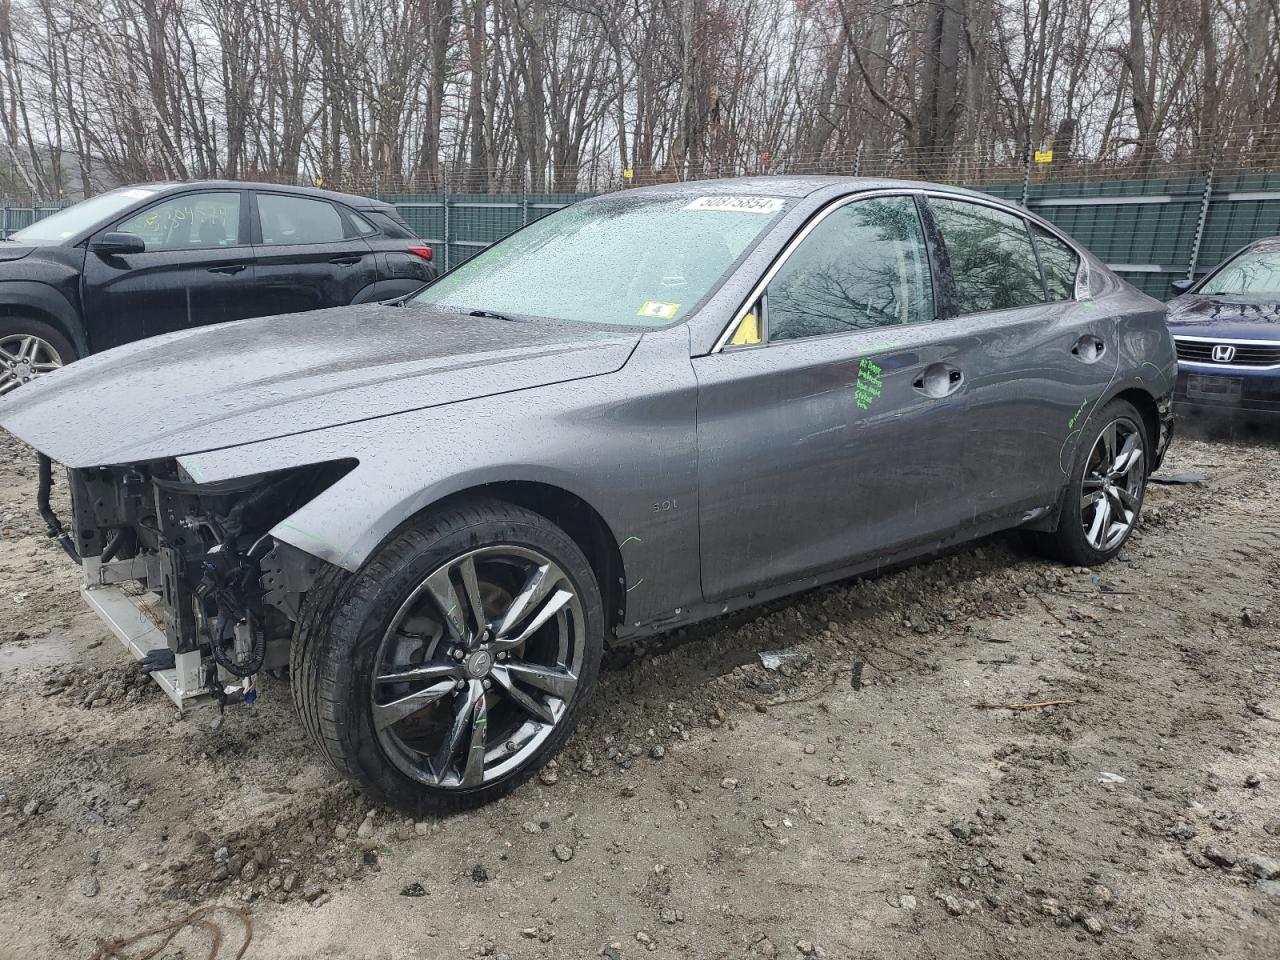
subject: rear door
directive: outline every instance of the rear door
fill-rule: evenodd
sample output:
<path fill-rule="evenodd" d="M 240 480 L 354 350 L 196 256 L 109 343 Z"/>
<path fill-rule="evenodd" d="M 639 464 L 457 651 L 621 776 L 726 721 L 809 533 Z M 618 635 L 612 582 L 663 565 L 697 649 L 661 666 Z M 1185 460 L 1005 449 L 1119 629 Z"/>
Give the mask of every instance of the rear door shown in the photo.
<path fill-rule="evenodd" d="M 95 350 L 174 330 L 245 318 L 254 314 L 254 252 L 248 241 L 248 204 L 244 190 L 213 190 L 171 195 L 101 230 L 139 235 L 147 248 L 140 254 L 104 255 L 89 251 L 85 261 L 82 292 L 86 323 L 93 330 Z"/>
<path fill-rule="evenodd" d="M 968 384 L 964 441 L 971 491 L 968 505 L 976 516 L 990 516 L 1054 503 L 1070 469 L 1076 439 L 1091 408 L 1116 370 L 1115 324 L 1091 303 L 1074 301 L 1079 258 L 1066 242 L 1037 226 L 1034 241 L 1030 222 L 1011 211 L 965 198 L 929 196 L 928 207 L 939 228 L 954 284 L 955 317 L 949 324 L 969 328 L 981 341 L 966 369 Z"/>
<path fill-rule="evenodd" d="M 749 306 L 724 350 L 693 360 L 699 383 L 698 420 L 701 559 L 704 596 L 714 601 L 840 566 L 855 558 L 885 554 L 908 542 L 928 537 L 954 520 L 964 490 L 962 431 L 955 430 L 965 408 L 964 360 L 977 340 L 936 321 L 938 297 L 916 200 L 910 194 L 839 201 L 812 219 L 774 266 L 761 296 Z"/>
<path fill-rule="evenodd" d="M 253 225 L 259 301 L 257 315 L 289 313 L 350 304 L 364 288 L 379 280 L 376 256 L 343 207 L 324 198 L 255 190 Z"/>

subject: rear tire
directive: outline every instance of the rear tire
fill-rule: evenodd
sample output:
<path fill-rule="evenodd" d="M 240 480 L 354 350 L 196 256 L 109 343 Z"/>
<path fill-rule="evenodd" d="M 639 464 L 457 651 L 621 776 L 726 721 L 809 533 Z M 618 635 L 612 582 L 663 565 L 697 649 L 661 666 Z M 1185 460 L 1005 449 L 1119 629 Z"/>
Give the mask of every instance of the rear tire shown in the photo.
<path fill-rule="evenodd" d="M 37 377 L 79 359 L 78 353 L 66 336 L 58 329 L 42 321 L 21 317 L 0 317 L 0 398 Z"/>
<path fill-rule="evenodd" d="M 305 726 L 331 762 L 377 800 L 412 815 L 462 810 L 488 803 L 524 782 L 559 750 L 575 726 L 597 678 L 606 624 L 600 592 L 588 561 L 570 537 L 544 517 L 504 501 L 474 500 L 427 514 L 394 534 L 354 576 L 336 571 L 322 578 L 306 596 L 294 635 L 292 663 L 294 699 Z"/>
<path fill-rule="evenodd" d="M 1093 566 L 1110 560 L 1121 550 L 1137 524 L 1145 492 L 1148 471 L 1150 444 L 1143 418 L 1129 402 L 1117 399 L 1112 401 L 1090 420 L 1081 436 L 1074 465 L 1063 493 L 1058 526 L 1054 532 L 1030 534 L 1030 542 L 1039 552 L 1072 565 Z"/>

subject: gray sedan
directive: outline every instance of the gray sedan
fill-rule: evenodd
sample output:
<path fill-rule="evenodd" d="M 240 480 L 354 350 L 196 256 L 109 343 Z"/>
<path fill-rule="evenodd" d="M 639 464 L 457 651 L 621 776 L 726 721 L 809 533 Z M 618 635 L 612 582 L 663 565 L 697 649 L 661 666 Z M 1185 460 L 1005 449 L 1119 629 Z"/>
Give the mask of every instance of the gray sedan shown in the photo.
<path fill-rule="evenodd" d="M 921 183 L 830 178 L 765 178 L 662 186 L 589 199 L 530 225 L 402 301 L 239 322 L 171 334 L 96 355 L 30 384 L 0 404 L 0 423 L 41 451 L 41 509 L 53 535 L 84 568 L 84 596 L 180 707 L 252 701 L 259 672 L 289 664 L 300 717 L 327 758 L 379 800 L 413 813 L 475 806 L 513 789 L 559 750 L 583 709 L 607 640 L 661 631 L 928 554 L 1002 529 L 1023 528 L 1034 543 L 1073 565 L 1113 558 L 1135 528 L 1147 479 L 1169 443 L 1176 360 L 1160 304 L 1135 290 L 1046 221 L 981 194 Z M 66 527 L 50 505 L 53 460 L 67 466 L 73 505 Z"/>

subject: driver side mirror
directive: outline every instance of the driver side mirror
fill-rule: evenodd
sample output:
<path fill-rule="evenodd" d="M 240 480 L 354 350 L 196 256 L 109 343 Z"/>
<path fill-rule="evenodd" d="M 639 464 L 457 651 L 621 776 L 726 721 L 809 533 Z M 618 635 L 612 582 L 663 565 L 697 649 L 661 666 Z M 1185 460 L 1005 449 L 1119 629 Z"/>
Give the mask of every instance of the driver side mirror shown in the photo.
<path fill-rule="evenodd" d="M 103 256 L 115 256 L 145 252 L 145 243 L 141 237 L 127 232 L 109 232 L 91 241 L 90 248 L 93 252 Z"/>
<path fill-rule="evenodd" d="M 1195 280 L 1189 279 L 1179 279 L 1171 281 L 1171 287 L 1175 294 L 1181 295 L 1187 292 L 1195 284 Z"/>

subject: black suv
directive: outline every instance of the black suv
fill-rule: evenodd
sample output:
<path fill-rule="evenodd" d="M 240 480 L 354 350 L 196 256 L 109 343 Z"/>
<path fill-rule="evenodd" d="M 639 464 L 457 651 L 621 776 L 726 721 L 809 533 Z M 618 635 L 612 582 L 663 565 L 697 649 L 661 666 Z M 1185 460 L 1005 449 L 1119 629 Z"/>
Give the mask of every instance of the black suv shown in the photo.
<path fill-rule="evenodd" d="M 161 333 L 225 321 L 395 298 L 410 292 L 436 276 L 430 251 L 388 203 L 330 191 L 240 182 L 208 181 L 176 184 L 147 184 L 113 190 L 66 208 L 15 233 L 0 245 L 0 396 L 37 375 L 94 352 Z"/>

